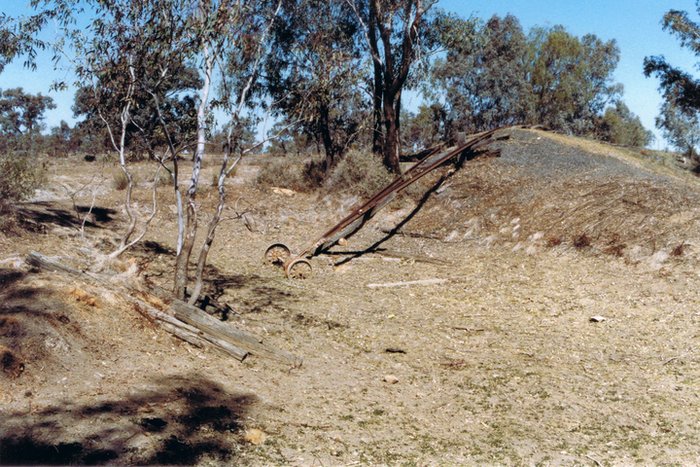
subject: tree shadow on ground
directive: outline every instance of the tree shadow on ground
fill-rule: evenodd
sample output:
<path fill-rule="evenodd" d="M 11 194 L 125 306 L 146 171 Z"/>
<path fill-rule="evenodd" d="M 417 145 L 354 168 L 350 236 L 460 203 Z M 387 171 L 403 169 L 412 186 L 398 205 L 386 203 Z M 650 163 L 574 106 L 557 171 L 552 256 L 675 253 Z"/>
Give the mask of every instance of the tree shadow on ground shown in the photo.
<path fill-rule="evenodd" d="M 205 458 L 218 462 L 233 462 L 243 422 L 251 406 L 257 402 L 257 397 L 251 394 L 236 394 L 228 392 L 218 384 L 201 375 L 196 374 L 187 376 L 155 378 L 146 390 L 130 391 L 124 398 L 105 399 L 86 404 L 66 401 L 56 405 L 28 411 L 3 413 L 0 417 L 0 465 L 51 465 L 74 464 L 88 465 L 113 464 L 150 465 L 154 464 L 191 465 Z"/>
<path fill-rule="evenodd" d="M 324 252 L 324 254 L 338 255 L 339 254 L 348 255 L 347 257 L 335 263 L 336 266 L 340 266 L 366 254 L 380 251 L 380 246 L 392 238 L 409 222 L 419 213 L 430 198 L 443 184 L 451 178 L 463 167 L 465 163 L 483 155 L 489 155 L 491 151 L 484 149 L 467 149 L 460 154 L 454 159 L 453 168 L 443 175 L 425 191 L 419 200 L 415 208 L 383 237 L 365 249 L 360 251 L 330 252 Z M 358 232 L 359 228 L 352 234 L 347 236 L 348 238 Z"/>
<path fill-rule="evenodd" d="M 174 257 L 176 254 L 175 250 L 165 245 L 160 242 L 150 240 L 146 240 L 135 245 L 132 251 L 135 253 L 148 254 L 162 255 L 166 255 Z"/>
<path fill-rule="evenodd" d="M 225 293 L 232 293 L 238 296 L 238 300 L 234 307 L 235 311 L 241 313 L 256 313 L 266 311 L 281 311 L 287 308 L 289 304 L 300 300 L 295 294 L 276 286 L 270 282 L 269 278 L 255 274 L 231 274 L 225 273 L 213 265 L 208 265 L 205 270 L 204 279 L 205 284 L 204 289 L 205 293 L 203 299 L 210 298 L 218 302 Z"/>
<path fill-rule="evenodd" d="M 327 252 L 323 254 L 338 255 L 348 255 L 344 258 L 334 264 L 340 266 L 349 262 L 366 254 L 382 251 L 381 246 L 386 242 L 392 238 L 409 222 L 418 214 L 427 202 L 432 194 L 436 192 L 452 175 L 455 172 L 451 172 L 439 178 L 437 182 L 432 185 L 422 196 L 412 211 L 410 212 L 383 237 L 365 249 L 358 251 L 345 251 Z"/>
<path fill-rule="evenodd" d="M 117 211 L 113 209 L 94 206 L 75 206 L 75 210 L 59 207 L 49 202 L 35 202 L 31 203 L 24 203 L 16 207 L 15 210 L 19 218 L 21 225 L 28 230 L 34 231 L 44 229 L 50 225 L 61 227 L 74 228 L 79 229 L 82 225 L 82 218 L 90 212 L 90 217 L 85 223 L 86 226 L 95 228 L 114 222 Z"/>

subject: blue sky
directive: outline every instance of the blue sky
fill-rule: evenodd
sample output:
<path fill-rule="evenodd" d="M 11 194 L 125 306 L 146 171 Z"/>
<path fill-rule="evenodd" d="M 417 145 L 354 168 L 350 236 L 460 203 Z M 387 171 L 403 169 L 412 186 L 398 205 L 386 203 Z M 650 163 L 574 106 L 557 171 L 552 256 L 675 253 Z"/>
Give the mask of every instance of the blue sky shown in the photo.
<path fill-rule="evenodd" d="M 654 124 L 654 119 L 661 103 L 656 80 L 645 78 L 642 73 L 642 59 L 648 55 L 664 55 L 676 65 L 692 71 L 698 60 L 689 52 L 681 49 L 676 39 L 661 29 L 660 20 L 668 9 L 678 9 L 690 12 L 693 19 L 698 19 L 694 0 L 580 0 L 576 1 L 550 0 L 440 0 L 438 6 L 464 17 L 475 16 L 486 19 L 494 14 L 503 15 L 510 13 L 518 17 L 526 31 L 535 26 L 552 26 L 560 24 L 573 34 L 580 35 L 592 32 L 605 40 L 616 39 L 621 50 L 621 60 L 615 75 L 616 80 L 625 86 L 624 99 L 632 111 L 638 115 L 646 127 L 655 131 L 658 137 L 654 147 L 661 148 L 666 146 Z M 72 92 L 48 93 L 50 83 L 57 79 L 70 79 L 70 74 L 64 70 L 54 70 L 50 54 L 44 54 L 40 58 L 38 71 L 34 72 L 24 69 L 20 60 L 8 66 L 0 76 L 0 88 L 23 87 L 27 92 L 48 94 L 54 97 L 58 108 L 48 113 L 46 122 L 49 127 L 57 125 L 62 119 L 73 122 L 71 107 L 73 99 Z M 27 0 L 0 0 L 0 12 L 13 16 L 30 13 Z M 45 34 L 47 39 L 56 34 L 50 28 Z M 417 102 L 407 103 L 414 106 Z"/>

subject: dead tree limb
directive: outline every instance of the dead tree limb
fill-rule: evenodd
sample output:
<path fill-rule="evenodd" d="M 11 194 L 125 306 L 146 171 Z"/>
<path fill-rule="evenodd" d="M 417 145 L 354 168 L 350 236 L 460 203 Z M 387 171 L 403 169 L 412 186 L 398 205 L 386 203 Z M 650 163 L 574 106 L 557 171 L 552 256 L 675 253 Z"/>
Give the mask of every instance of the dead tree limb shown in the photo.
<path fill-rule="evenodd" d="M 174 300 L 168 304 L 163 302 L 163 310 L 151 304 L 162 302 L 159 296 L 147 292 L 136 290 L 111 282 L 109 276 L 83 271 L 61 263 L 38 253 L 32 252 L 26 257 L 26 263 L 30 266 L 38 269 L 66 274 L 117 292 L 128 302 L 135 306 L 138 312 L 150 318 L 169 333 L 198 347 L 213 347 L 241 361 L 249 354 L 270 359 L 297 367 L 302 364 L 302 359 L 290 353 L 265 344 L 260 338 L 213 318 L 200 309 L 179 300 Z M 152 299 L 148 300 L 150 294 Z"/>

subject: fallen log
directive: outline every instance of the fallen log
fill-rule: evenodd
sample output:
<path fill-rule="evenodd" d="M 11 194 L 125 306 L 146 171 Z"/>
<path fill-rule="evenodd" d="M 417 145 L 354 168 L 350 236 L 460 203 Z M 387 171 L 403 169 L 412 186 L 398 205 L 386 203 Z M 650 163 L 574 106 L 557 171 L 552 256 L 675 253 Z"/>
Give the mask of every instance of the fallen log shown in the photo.
<path fill-rule="evenodd" d="M 173 300 L 170 306 L 174 313 L 175 318 L 186 323 L 215 338 L 222 339 L 244 349 L 252 354 L 290 364 L 296 367 L 302 365 L 302 360 L 290 353 L 279 349 L 274 349 L 263 343 L 261 339 L 248 333 L 235 328 L 229 325 L 228 322 L 222 322 L 205 313 L 198 308 L 179 300 Z"/>
<path fill-rule="evenodd" d="M 150 293 L 132 289 L 109 281 L 109 276 L 83 271 L 66 265 L 35 252 L 31 252 L 26 259 L 26 264 L 38 269 L 62 273 L 103 286 L 109 287 L 110 290 L 119 292 L 125 300 L 133 304 L 138 311 L 159 324 L 164 330 L 197 347 L 211 346 L 241 361 L 245 359 L 249 353 L 258 356 L 289 364 L 297 367 L 302 364 L 302 359 L 289 353 L 264 344 L 260 338 L 218 320 L 207 314 L 201 309 L 178 300 L 172 300 L 169 304 L 164 302 L 160 294 L 151 296 L 160 298 L 166 310 L 161 310 L 151 304 L 154 300 L 147 300 Z"/>

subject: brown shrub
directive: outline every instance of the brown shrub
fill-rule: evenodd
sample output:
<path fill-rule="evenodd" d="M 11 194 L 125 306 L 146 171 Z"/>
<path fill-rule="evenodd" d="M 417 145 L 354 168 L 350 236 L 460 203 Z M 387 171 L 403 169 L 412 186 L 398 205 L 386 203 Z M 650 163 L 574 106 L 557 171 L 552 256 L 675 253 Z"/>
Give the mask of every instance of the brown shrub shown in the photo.
<path fill-rule="evenodd" d="M 297 158 L 279 157 L 266 163 L 261 169 L 257 178 L 257 183 L 264 187 L 278 187 L 291 189 L 297 191 L 309 191 L 308 183 L 306 183 L 304 173 L 304 167 Z"/>
<path fill-rule="evenodd" d="M 115 170 L 112 175 L 113 181 L 113 188 L 118 191 L 122 191 L 126 189 L 128 185 L 128 179 L 125 173 L 121 170 Z"/>
<path fill-rule="evenodd" d="M 623 256 L 626 245 L 622 243 L 610 243 L 604 250 L 605 253 L 612 256 L 621 257 Z"/>
<path fill-rule="evenodd" d="M 682 243 L 678 245 L 671 251 L 671 256 L 678 257 L 683 256 L 684 252 L 685 254 L 686 244 Z"/>
<path fill-rule="evenodd" d="M 335 167 L 325 183 L 325 187 L 330 190 L 335 191 L 349 192 L 362 197 L 366 197 L 370 196 L 391 182 L 393 178 L 392 174 L 385 168 L 381 160 L 377 157 L 369 152 L 359 151 L 350 151 Z"/>
<path fill-rule="evenodd" d="M 588 247 L 591 245 L 591 241 L 589 237 L 584 233 L 583 233 L 573 239 L 573 246 L 580 249 Z"/>
<path fill-rule="evenodd" d="M 561 237 L 555 236 L 549 236 L 546 240 L 546 246 L 550 248 L 558 246 L 562 244 L 562 240 Z"/>

